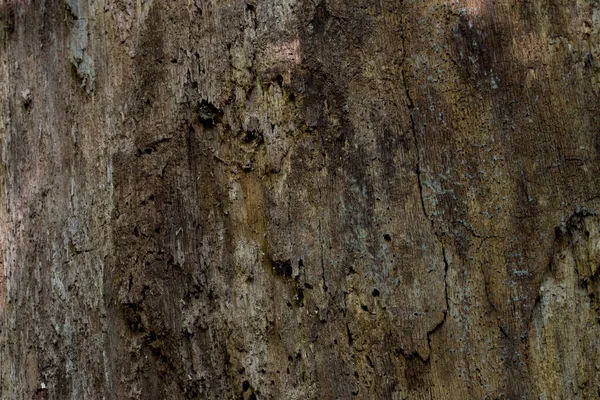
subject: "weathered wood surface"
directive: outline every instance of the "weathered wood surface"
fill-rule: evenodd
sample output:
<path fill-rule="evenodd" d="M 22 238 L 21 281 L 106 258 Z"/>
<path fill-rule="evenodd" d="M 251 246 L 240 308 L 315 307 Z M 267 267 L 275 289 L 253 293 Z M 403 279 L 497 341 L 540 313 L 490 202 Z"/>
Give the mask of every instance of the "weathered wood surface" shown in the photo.
<path fill-rule="evenodd" d="M 0 282 L 0 397 L 4 399 L 283 399 L 413 399 L 544 399 L 597 398 L 600 388 L 599 263 L 600 157 L 600 5 L 593 1 L 535 0 L 531 1 L 239 0 L 53 0 L 1 0 L 0 5 L 0 234 L 3 271 Z"/>

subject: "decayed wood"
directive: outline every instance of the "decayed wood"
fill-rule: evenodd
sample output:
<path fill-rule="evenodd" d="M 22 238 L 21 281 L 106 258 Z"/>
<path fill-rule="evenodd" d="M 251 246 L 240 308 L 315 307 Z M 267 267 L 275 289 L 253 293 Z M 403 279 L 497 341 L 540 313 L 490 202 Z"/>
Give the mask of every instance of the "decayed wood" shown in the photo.
<path fill-rule="evenodd" d="M 126 0 L 8 1 L 0 1 L 0 146 L 0 233 L 3 273 L 0 280 L 0 397 L 64 399 L 302 398 L 434 398 L 594 398 L 600 389 L 598 344 L 599 186 L 600 9 L 595 1 L 508 1 L 262 0 L 130 1 Z"/>

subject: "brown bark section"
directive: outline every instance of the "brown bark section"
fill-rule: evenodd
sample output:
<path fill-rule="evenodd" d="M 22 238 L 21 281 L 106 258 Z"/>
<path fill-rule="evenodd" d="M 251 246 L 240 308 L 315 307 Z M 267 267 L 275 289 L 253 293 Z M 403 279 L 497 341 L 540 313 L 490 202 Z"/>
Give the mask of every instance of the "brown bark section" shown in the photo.
<path fill-rule="evenodd" d="M 373 399 L 526 398 L 596 398 L 600 386 L 598 298 L 600 175 L 599 171 L 600 9 L 595 1 L 464 1 L 218 0 L 172 1 L 84 0 L 52 1 L 0 1 L 0 233 L 3 271 L 0 283 L 0 398 L 10 399 L 353 398 Z"/>

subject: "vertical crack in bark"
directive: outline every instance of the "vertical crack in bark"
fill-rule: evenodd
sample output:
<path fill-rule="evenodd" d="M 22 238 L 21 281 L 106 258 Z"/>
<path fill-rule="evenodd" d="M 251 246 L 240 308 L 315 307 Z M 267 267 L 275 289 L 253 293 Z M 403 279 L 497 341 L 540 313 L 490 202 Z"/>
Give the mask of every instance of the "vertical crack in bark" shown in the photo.
<path fill-rule="evenodd" d="M 404 67 L 404 63 L 406 59 L 406 37 L 404 31 L 405 18 L 403 18 L 401 30 L 402 54 L 403 52 L 402 59 L 400 64 L 401 68 L 401 73 L 405 94 L 408 101 L 408 105 L 410 125 L 411 132 L 415 143 L 416 157 L 416 167 L 415 171 L 417 176 L 417 181 L 419 190 L 421 206 L 423 213 L 433 226 L 433 223 L 426 210 L 423 194 L 423 187 L 421 177 L 420 156 L 421 152 L 417 135 L 415 120 L 413 115 L 413 111 L 415 108 L 415 104 L 410 93 L 406 75 L 406 70 Z"/>
<path fill-rule="evenodd" d="M 445 320 L 447 315 L 450 311 L 449 299 L 448 290 L 448 284 L 447 280 L 448 276 L 449 264 L 447 260 L 445 247 L 442 244 L 442 251 L 444 266 L 444 274 L 445 294 L 446 310 L 444 313 L 444 322 Z"/>
<path fill-rule="evenodd" d="M 443 316 L 441 320 L 432 329 L 427 332 L 427 342 L 429 350 L 428 357 L 423 361 L 429 361 L 431 356 L 431 342 L 430 338 L 432 334 L 433 334 L 443 326 L 446 321 L 448 313 L 450 312 L 449 300 L 448 291 L 448 283 L 447 281 L 449 265 L 446 255 L 446 250 L 442 244 L 442 253 L 444 265 L 444 286 L 446 309 L 442 310 Z"/>
<path fill-rule="evenodd" d="M 531 331 L 533 322 L 535 315 L 536 309 L 541 306 L 542 295 L 541 294 L 542 285 L 544 284 L 544 280 L 548 277 L 545 275 L 551 271 L 552 265 L 552 260 L 546 268 L 542 274 L 540 281 L 540 286 L 536 297 L 529 316 L 527 322 L 527 330 L 528 334 Z"/>
<path fill-rule="evenodd" d="M 421 177 L 420 156 L 421 152 L 418 139 L 416 130 L 416 126 L 413 114 L 413 110 L 415 109 L 414 103 L 410 94 L 408 87 L 406 76 L 406 72 L 404 68 L 401 71 L 405 92 L 408 102 L 410 125 L 411 132 L 415 143 L 416 157 L 416 164 L 415 173 L 416 173 L 421 205 L 423 214 L 430 222 L 433 228 L 433 222 L 430 218 L 426 210 L 426 208 L 423 193 L 423 187 Z M 402 38 L 404 44 L 404 34 Z"/>
<path fill-rule="evenodd" d="M 321 274 L 323 290 L 327 293 L 328 288 L 326 284 L 325 276 L 324 255 L 324 249 L 322 236 L 321 225 L 321 220 L 319 219 L 318 223 L 319 239 L 321 251 L 320 257 L 321 265 Z"/>
<path fill-rule="evenodd" d="M 501 333 L 505 338 L 509 338 L 508 334 L 505 329 L 500 320 L 501 313 L 496 306 L 492 301 L 489 292 L 488 281 L 482 266 L 480 263 L 480 271 L 482 275 L 483 281 L 483 286 L 485 298 L 492 310 L 495 314 L 498 320 L 498 327 Z"/>
<path fill-rule="evenodd" d="M 358 373 L 356 359 L 354 352 L 353 337 L 348 323 L 347 310 L 347 300 L 346 302 L 347 293 L 348 292 L 344 291 L 343 296 L 344 307 L 342 311 L 344 318 L 348 344 L 349 352 L 350 360 L 351 358 L 354 371 L 353 372 L 358 381 Z M 359 390 L 359 388 L 356 389 Z"/>
<path fill-rule="evenodd" d="M 421 207 L 423 214 L 430 223 L 433 235 L 440 244 L 442 249 L 442 255 L 444 266 L 444 286 L 446 309 L 442 310 L 443 316 L 441 320 L 430 330 L 428 330 L 426 335 L 429 352 L 428 356 L 423 361 L 430 361 L 431 349 L 430 336 L 443 326 L 450 311 L 448 291 L 448 281 L 447 281 L 449 265 L 446 255 L 446 250 L 443 242 L 436 232 L 433 220 L 427 212 L 423 192 L 423 187 L 421 175 L 421 164 L 420 160 L 421 150 L 419 143 L 414 115 L 415 104 L 410 93 L 406 73 L 404 66 L 404 62 L 406 58 L 406 37 L 404 31 L 405 20 L 403 17 L 401 36 L 403 56 L 401 63 L 401 74 L 405 93 L 408 103 L 408 107 L 410 124 L 410 128 L 415 145 L 416 157 L 416 165 L 415 170 Z"/>
<path fill-rule="evenodd" d="M 350 350 L 350 354 L 352 358 L 354 356 L 353 343 L 353 338 L 347 321 L 345 324 L 347 335 L 348 341 L 348 345 Z"/>
<path fill-rule="evenodd" d="M 323 289 L 326 293 L 328 289 L 326 282 L 325 276 L 324 255 L 324 248 L 322 232 L 321 225 L 321 219 L 319 216 L 318 221 L 318 227 L 319 243 L 321 252 L 320 256 L 321 268 L 321 276 Z M 318 189 L 319 191 L 319 204 L 322 204 L 321 188 L 320 185 Z"/>

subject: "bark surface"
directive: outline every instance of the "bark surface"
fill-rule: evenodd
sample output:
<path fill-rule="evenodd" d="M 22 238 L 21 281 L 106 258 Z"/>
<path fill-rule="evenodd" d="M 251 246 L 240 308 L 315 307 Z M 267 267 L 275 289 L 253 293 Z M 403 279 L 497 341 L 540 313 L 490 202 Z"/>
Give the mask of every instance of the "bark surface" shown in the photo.
<path fill-rule="evenodd" d="M 597 397 L 600 390 L 600 236 L 598 211 L 600 207 L 600 4 L 591 0 L 482 1 L 344 0 L 0 0 L 0 398 L 5 399 L 517 399 L 580 399 Z"/>

